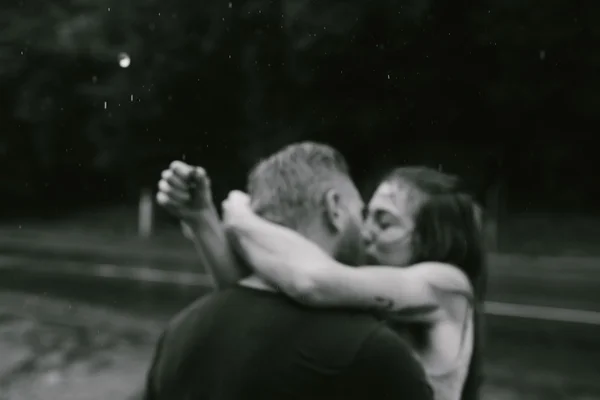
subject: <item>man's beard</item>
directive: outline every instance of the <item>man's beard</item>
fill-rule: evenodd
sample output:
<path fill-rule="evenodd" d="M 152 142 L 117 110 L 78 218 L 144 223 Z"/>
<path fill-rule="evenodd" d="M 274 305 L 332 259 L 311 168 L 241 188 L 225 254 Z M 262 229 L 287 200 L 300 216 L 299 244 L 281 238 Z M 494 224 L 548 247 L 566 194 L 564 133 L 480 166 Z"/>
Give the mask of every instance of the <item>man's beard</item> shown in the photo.
<path fill-rule="evenodd" d="M 337 261 L 345 265 L 354 267 L 361 266 L 365 264 L 365 257 L 363 252 L 356 248 L 349 248 L 344 249 L 339 249 L 335 257 Z"/>
<path fill-rule="evenodd" d="M 374 254 L 370 252 L 366 252 L 365 255 L 365 264 L 368 265 L 379 265 L 380 263 L 378 259 Z"/>
<path fill-rule="evenodd" d="M 335 259 L 341 263 L 350 266 L 359 266 L 364 265 L 366 260 L 365 255 L 365 246 L 360 233 L 361 232 L 350 229 L 342 236 L 335 255 Z"/>

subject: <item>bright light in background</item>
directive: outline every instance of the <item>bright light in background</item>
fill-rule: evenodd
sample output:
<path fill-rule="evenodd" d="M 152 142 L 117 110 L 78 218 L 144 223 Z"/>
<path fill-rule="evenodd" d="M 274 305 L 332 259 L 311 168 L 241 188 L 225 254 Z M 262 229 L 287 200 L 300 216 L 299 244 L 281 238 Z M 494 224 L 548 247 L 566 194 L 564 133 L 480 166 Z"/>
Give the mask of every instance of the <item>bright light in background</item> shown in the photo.
<path fill-rule="evenodd" d="M 128 54 L 123 52 L 121 53 L 119 53 L 118 60 L 119 64 L 121 68 L 126 68 L 130 66 L 131 62 L 131 60 Z"/>

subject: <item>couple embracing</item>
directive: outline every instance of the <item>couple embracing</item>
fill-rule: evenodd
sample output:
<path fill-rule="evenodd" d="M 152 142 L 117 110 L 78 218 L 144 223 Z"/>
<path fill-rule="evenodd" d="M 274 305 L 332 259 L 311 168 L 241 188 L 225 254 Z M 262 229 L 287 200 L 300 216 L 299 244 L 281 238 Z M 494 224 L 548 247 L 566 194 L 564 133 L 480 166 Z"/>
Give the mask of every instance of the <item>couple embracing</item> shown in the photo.
<path fill-rule="evenodd" d="M 223 203 L 223 215 L 221 220 L 212 199 L 208 177 L 202 168 L 175 161 L 162 175 L 156 201 L 181 218 L 184 234 L 194 242 L 201 263 L 214 279 L 217 290 L 193 303 L 174 318 L 160 337 L 147 379 L 146 396 L 147 400 L 350 399 L 477 400 L 481 376 L 481 320 L 485 274 L 485 262 L 480 209 L 455 177 L 424 167 L 399 167 L 386 176 L 366 206 L 350 176 L 344 156 L 330 146 L 306 141 L 288 146 L 258 163 L 248 175 L 247 193 L 233 191 Z"/>

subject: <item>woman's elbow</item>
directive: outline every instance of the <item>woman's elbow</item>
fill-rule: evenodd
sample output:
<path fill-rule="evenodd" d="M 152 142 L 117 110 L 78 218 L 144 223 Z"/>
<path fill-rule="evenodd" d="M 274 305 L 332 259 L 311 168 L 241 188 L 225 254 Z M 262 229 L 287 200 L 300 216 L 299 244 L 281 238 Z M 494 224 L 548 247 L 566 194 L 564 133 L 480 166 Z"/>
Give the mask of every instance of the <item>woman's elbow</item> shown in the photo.
<path fill-rule="evenodd" d="M 302 274 L 298 274 L 292 281 L 288 289 L 288 295 L 299 303 L 311 306 L 318 306 L 322 305 L 323 301 L 318 277 L 315 276 L 309 273 L 304 273 Z"/>

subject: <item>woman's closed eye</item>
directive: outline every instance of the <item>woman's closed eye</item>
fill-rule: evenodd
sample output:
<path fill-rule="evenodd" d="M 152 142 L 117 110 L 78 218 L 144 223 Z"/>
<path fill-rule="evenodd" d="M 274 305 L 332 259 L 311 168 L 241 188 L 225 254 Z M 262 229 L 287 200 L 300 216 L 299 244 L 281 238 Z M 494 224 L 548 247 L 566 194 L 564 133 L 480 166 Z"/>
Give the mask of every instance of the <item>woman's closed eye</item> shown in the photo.
<path fill-rule="evenodd" d="M 391 227 L 399 225 L 399 220 L 392 215 L 386 212 L 381 211 L 375 213 L 374 217 L 374 221 L 377 227 L 381 230 L 385 230 Z"/>
<path fill-rule="evenodd" d="M 384 231 L 393 226 L 393 224 L 389 221 L 376 221 L 376 226 L 377 226 L 379 230 Z"/>

